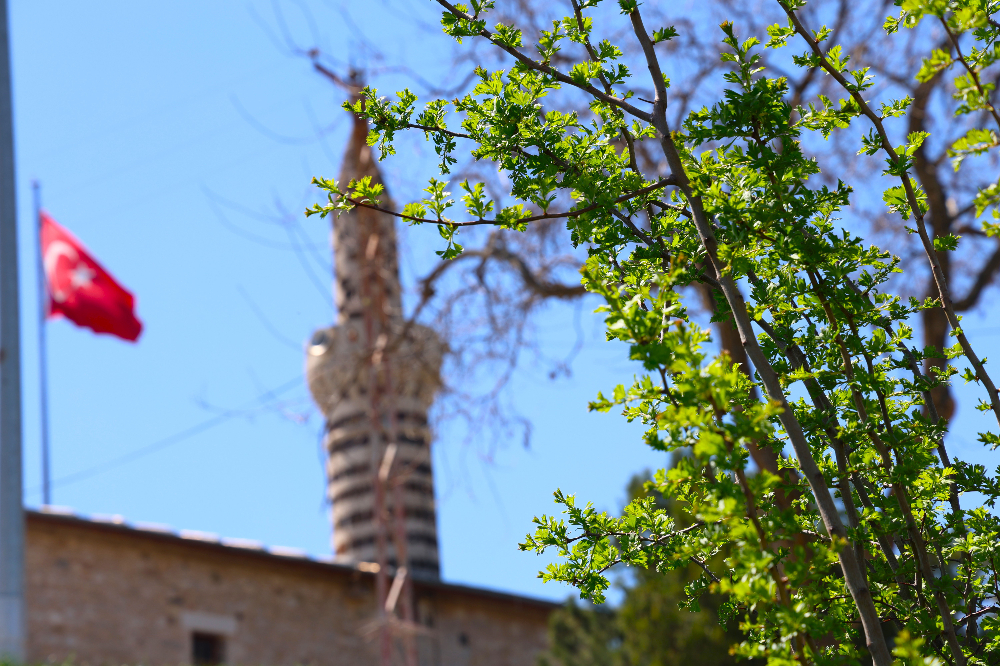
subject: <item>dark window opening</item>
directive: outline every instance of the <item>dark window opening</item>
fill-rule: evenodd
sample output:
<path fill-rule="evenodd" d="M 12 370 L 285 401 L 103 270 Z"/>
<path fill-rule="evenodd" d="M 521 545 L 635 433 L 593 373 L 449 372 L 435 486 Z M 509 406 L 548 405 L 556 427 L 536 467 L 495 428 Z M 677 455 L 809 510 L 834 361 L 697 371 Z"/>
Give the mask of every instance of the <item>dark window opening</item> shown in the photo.
<path fill-rule="evenodd" d="M 225 643 L 224 637 L 214 634 L 199 632 L 192 633 L 192 659 L 194 666 L 217 666 L 224 663 L 225 657 L 224 653 Z"/>

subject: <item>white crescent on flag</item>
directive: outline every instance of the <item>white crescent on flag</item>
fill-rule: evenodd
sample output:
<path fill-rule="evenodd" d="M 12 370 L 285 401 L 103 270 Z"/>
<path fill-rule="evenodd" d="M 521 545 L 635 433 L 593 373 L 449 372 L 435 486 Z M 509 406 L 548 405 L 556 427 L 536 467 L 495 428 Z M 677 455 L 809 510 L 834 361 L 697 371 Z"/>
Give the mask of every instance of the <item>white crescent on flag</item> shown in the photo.
<path fill-rule="evenodd" d="M 43 261 L 48 283 L 52 289 L 52 279 L 60 257 L 65 257 L 75 263 L 79 260 L 79 256 L 75 248 L 67 242 L 60 240 L 56 240 L 49 243 L 43 257 Z M 57 302 L 64 302 L 68 296 L 62 291 L 54 288 L 50 296 Z"/>

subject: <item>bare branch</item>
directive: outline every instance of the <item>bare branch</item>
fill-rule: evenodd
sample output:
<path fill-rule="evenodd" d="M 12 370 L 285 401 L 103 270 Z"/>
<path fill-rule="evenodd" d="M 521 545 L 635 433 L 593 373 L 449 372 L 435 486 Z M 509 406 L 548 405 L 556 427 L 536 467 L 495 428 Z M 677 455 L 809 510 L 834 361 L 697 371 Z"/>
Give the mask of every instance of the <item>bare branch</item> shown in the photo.
<path fill-rule="evenodd" d="M 966 311 L 971 309 L 976 306 L 984 289 L 992 283 L 1000 267 L 1000 243 L 998 243 L 987 261 L 978 272 L 973 284 L 966 296 L 955 303 L 955 311 Z"/>

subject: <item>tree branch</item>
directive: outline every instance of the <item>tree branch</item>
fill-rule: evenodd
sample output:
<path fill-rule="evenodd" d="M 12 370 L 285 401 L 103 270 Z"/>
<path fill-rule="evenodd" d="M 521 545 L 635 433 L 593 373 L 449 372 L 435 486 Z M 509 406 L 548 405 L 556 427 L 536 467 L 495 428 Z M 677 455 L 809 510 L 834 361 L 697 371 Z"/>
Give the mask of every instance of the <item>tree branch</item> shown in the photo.
<path fill-rule="evenodd" d="M 660 180 L 655 183 L 623 195 L 608 204 L 594 204 L 580 209 L 557 213 L 549 213 L 531 216 L 517 220 L 518 225 L 538 221 L 552 219 L 574 218 L 599 209 L 607 208 L 614 214 L 616 210 L 612 207 L 633 198 L 670 185 L 676 184 L 676 178 L 669 177 Z M 497 220 L 477 220 L 458 222 L 438 219 L 422 218 L 404 214 L 358 199 L 343 194 L 342 199 L 354 205 L 374 210 L 416 223 L 428 223 L 445 225 L 451 227 L 464 227 L 489 225 L 498 226 Z"/>
<path fill-rule="evenodd" d="M 679 186 L 690 203 L 695 226 L 707 256 L 709 266 L 713 269 L 732 312 L 745 349 L 756 369 L 769 398 L 782 406 L 779 418 L 798 458 L 801 469 L 809 485 L 825 527 L 832 538 L 842 539 L 852 547 L 840 550 L 838 556 L 847 587 L 858 609 L 868 646 L 876 666 L 891 666 L 892 658 L 883 636 L 877 610 L 863 572 L 822 473 L 814 458 L 802 426 L 791 409 L 777 373 L 768 361 L 754 334 L 746 303 L 730 274 L 726 273 L 718 255 L 718 241 L 704 210 L 701 198 L 692 190 L 666 120 L 667 97 L 662 71 L 638 10 L 630 12 L 634 32 L 643 50 L 656 93 L 651 120 L 672 173 L 679 179 Z"/>
<path fill-rule="evenodd" d="M 573 79 L 548 65 L 529 58 L 516 49 L 498 41 L 493 33 L 483 28 L 479 34 L 529 68 L 551 76 L 562 83 L 575 87 L 590 94 L 596 98 L 613 105 L 625 111 L 644 122 L 650 122 L 651 114 L 638 109 L 620 98 L 607 94 L 588 84 L 580 84 Z M 444 7 L 454 16 L 469 21 L 474 20 L 472 16 L 459 10 L 446 0 L 435 0 Z"/>
<path fill-rule="evenodd" d="M 950 327 L 955 330 L 964 353 L 975 370 L 978 379 L 987 391 L 992 409 L 997 420 L 1000 424 L 1000 393 L 961 328 L 955 310 L 948 283 L 932 241 L 928 235 L 925 222 L 908 171 L 904 170 L 899 176 L 926 255 L 929 261 L 943 309 L 947 315 Z M 812 34 L 803 25 L 795 12 L 787 6 L 783 0 L 777 0 L 797 32 L 809 46 L 824 68 L 856 102 L 860 110 L 873 124 L 879 136 L 882 148 L 893 163 L 899 163 L 900 158 L 892 145 L 881 118 L 860 94 L 831 63 Z M 959 666 L 964 666 L 964 656 L 958 654 L 956 659 Z M 949 622 L 951 618 L 944 618 L 945 622 Z"/>
<path fill-rule="evenodd" d="M 954 34 L 943 15 L 939 19 L 954 47 L 959 60 L 965 68 L 972 79 L 975 86 L 987 107 L 989 112 L 1000 128 L 1000 116 L 990 101 L 988 96 L 981 82 L 978 72 L 973 69 L 966 59 L 962 52 L 956 35 Z"/>
<path fill-rule="evenodd" d="M 511 252 L 501 243 L 495 243 L 491 240 L 485 249 L 479 253 L 484 259 L 493 258 L 508 263 L 516 269 L 525 285 L 539 296 L 564 299 L 570 299 L 577 298 L 586 294 L 586 289 L 581 285 L 572 285 L 540 279 L 531 269 L 521 256 Z"/>
<path fill-rule="evenodd" d="M 992 283 L 995 276 L 1000 268 L 1000 243 L 998 243 L 990 257 L 978 272 L 975 280 L 965 297 L 959 300 L 955 304 L 955 311 L 966 311 L 971 309 L 976 306 L 984 289 Z"/>

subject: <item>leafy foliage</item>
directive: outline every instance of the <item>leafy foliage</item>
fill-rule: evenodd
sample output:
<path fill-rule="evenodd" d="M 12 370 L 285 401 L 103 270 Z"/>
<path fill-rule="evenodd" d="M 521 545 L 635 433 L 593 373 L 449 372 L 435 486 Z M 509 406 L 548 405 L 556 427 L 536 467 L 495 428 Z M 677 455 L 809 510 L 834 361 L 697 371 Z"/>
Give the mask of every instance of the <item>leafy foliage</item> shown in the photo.
<path fill-rule="evenodd" d="M 685 589 L 698 581 L 703 570 L 693 565 L 662 573 L 643 568 L 633 570 L 631 579 L 623 585 L 623 598 L 619 608 L 613 609 L 569 603 L 550 617 L 550 647 L 540 660 L 540 666 L 725 666 L 736 662 L 728 647 L 742 639 L 735 620 L 725 625 L 719 623 L 719 610 L 726 597 L 702 591 L 695 607 L 691 608 Z M 647 489 L 648 475 L 634 477 L 628 487 L 630 499 L 651 498 L 679 522 L 687 518 L 674 501 Z"/>
<path fill-rule="evenodd" d="M 674 36 L 668 28 L 648 33 L 636 1 L 618 2 L 646 58 L 654 98 L 649 105 L 629 89 L 640 85 L 610 41 L 593 48 L 594 22 L 567 16 L 540 38 L 534 59 L 514 25 L 489 26 L 490 0 L 463 6 L 440 0 L 444 32 L 456 39 L 486 39 L 512 59 L 506 70 L 477 69 L 478 85 L 460 100 L 431 100 L 418 115 L 416 96 L 405 90 L 388 102 L 370 88 L 352 109 L 373 124 L 369 142 L 391 157 L 395 132 L 419 130 L 433 141 L 444 177 L 460 145 L 504 174 L 515 205 L 501 207 L 476 183 L 461 183 L 468 221 L 448 217 L 455 205 L 444 181 L 431 179 L 425 199 L 409 204 L 399 216 L 414 224 L 435 223 L 446 243 L 442 258 L 459 256 L 458 232 L 465 226 L 490 224 L 519 230 L 539 219 L 564 218 L 574 243 L 589 253 L 582 271 L 585 288 L 602 297 L 608 339 L 624 341 L 643 372 L 590 405 L 646 425 L 645 444 L 661 451 L 692 450 L 676 467 L 655 473 L 652 488 L 679 506 L 684 518 L 648 497 L 637 497 L 616 517 L 557 490 L 562 516 L 541 516 L 521 548 L 560 555 L 541 577 L 571 583 L 593 602 L 603 601 L 609 568 L 622 564 L 662 574 L 696 568 L 701 574 L 685 586 L 685 604 L 695 610 L 706 591 L 725 597 L 720 619 L 738 621 L 743 638 L 734 653 L 775 664 L 864 662 L 993 663 L 1000 657 L 997 581 L 997 474 L 950 457 L 943 442 L 948 423 L 939 417 L 929 391 L 956 373 L 950 366 L 925 376 L 919 363 L 941 351 L 914 348 L 909 322 L 923 310 L 942 307 L 958 341 L 945 355 L 969 364 L 965 377 L 983 387 L 983 408 L 1000 419 L 1000 398 L 985 365 L 962 330 L 937 253 L 953 249 L 958 237 L 930 238 L 925 227 L 926 197 L 909 171 L 926 132 L 913 132 L 897 147 L 884 125 L 907 116 L 909 99 L 883 100 L 877 112 L 868 101 L 874 75 L 853 65 L 825 28 L 809 31 L 795 12 L 804 1 L 779 0 L 789 24 L 771 29 L 766 48 L 780 49 L 798 39 L 807 49 L 792 59 L 799 67 L 820 68 L 843 90 L 841 99 L 820 98 L 792 110 L 785 79 L 763 68 L 758 38 L 741 39 L 731 22 L 720 25 L 727 89 L 714 105 L 692 112 L 678 129 L 666 123 L 667 88 L 654 43 Z M 920 237 L 938 288 L 934 298 L 903 300 L 888 291 L 887 279 L 900 268 L 897 258 L 841 227 L 837 219 L 852 202 L 850 184 L 815 185 L 823 165 L 800 149 L 805 134 L 829 135 L 862 125 L 859 153 L 885 157 L 885 206 Z M 970 34 L 978 45 L 970 53 L 945 57 L 931 50 L 916 77 L 937 77 L 959 62 L 966 70 L 955 82 L 966 112 L 995 112 L 979 72 L 996 60 L 994 1 L 901 0 L 902 13 L 885 24 L 890 32 L 934 17 L 956 36 Z M 734 322 L 752 367 L 735 366 L 726 353 L 712 354 L 709 333 L 689 317 L 685 300 L 695 284 L 711 286 L 721 307 L 715 316 Z M 307 212 L 326 216 L 358 205 L 382 209 L 377 185 L 316 180 L 329 199 Z M 635 167 L 634 144 L 654 141 L 664 155 L 670 174 L 652 180 Z M 557 68 L 552 58 L 564 38 L 586 43 L 589 59 Z M 993 148 L 993 134 L 985 129 L 954 145 L 955 156 Z M 588 113 L 562 113 L 552 99 L 567 92 L 589 97 Z M 779 453 L 780 469 L 751 474 L 751 452 L 765 449 Z M 550 211 L 554 193 L 568 193 L 576 203 L 568 211 Z M 996 187 L 981 192 L 982 212 L 1000 202 Z M 984 431 L 979 440 L 994 447 L 1000 437 Z M 985 505 L 975 506 L 968 493 L 985 495 Z M 581 12 L 599 0 L 573 4 Z"/>
<path fill-rule="evenodd" d="M 948 51 L 935 47 L 925 59 L 915 77 L 919 81 L 927 81 L 957 67 L 960 73 L 953 77 L 954 87 L 953 97 L 960 102 L 954 115 L 968 115 L 985 110 L 991 124 L 1000 124 L 1000 117 L 990 100 L 996 84 L 985 79 L 986 69 L 1000 59 L 1000 25 L 992 18 L 998 7 L 996 1 L 968 0 L 945 2 L 938 0 L 906 0 L 901 3 L 901 11 L 898 17 L 888 17 L 885 26 L 888 31 L 895 32 L 900 27 L 914 29 L 924 20 L 936 21 L 943 27 L 950 40 Z M 996 132 L 991 128 L 973 128 L 965 135 L 954 142 L 949 151 L 957 171 L 966 157 L 981 154 L 998 145 Z M 991 208 L 994 217 L 1000 216 L 995 202 L 982 191 L 977 199 L 977 218 L 987 208 Z M 959 39 L 970 34 L 974 41 L 967 53 L 962 50 Z"/>

